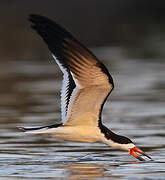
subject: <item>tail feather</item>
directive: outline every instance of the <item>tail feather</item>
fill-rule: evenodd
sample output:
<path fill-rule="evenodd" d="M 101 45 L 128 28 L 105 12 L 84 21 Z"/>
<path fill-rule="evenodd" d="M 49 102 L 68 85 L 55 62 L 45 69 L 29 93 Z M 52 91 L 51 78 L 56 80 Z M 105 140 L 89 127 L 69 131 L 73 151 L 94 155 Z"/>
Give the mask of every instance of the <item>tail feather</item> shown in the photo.
<path fill-rule="evenodd" d="M 46 126 L 34 127 L 19 127 L 17 128 L 26 133 L 31 133 L 38 134 L 44 132 L 46 130 L 59 127 L 62 126 L 62 123 L 58 124 L 55 124 Z"/>

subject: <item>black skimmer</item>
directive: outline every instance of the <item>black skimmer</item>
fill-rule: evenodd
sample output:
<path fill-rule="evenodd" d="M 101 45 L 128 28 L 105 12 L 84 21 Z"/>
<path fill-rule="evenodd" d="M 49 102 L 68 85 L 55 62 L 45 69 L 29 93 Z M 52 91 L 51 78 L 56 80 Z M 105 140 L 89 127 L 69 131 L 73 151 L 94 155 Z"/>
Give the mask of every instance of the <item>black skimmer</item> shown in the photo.
<path fill-rule="evenodd" d="M 32 23 L 32 27 L 42 38 L 47 45 L 52 54 L 53 57 L 63 73 L 63 80 L 61 92 L 61 109 L 62 123 L 53 125 L 29 128 L 21 127 L 22 130 L 28 133 L 41 134 L 48 134 L 55 138 L 69 141 L 84 142 L 102 142 L 112 147 L 127 151 L 136 158 L 140 160 L 145 160 L 135 152 L 137 152 L 151 159 L 151 157 L 135 146 L 133 142 L 128 138 L 114 133 L 103 124 L 101 118 L 103 106 L 107 98 L 113 89 L 114 85 L 112 77 L 105 66 L 98 60 L 96 56 L 77 40 L 68 32 L 63 28 L 51 20 L 43 16 L 37 15 L 30 15 L 29 19 Z"/>

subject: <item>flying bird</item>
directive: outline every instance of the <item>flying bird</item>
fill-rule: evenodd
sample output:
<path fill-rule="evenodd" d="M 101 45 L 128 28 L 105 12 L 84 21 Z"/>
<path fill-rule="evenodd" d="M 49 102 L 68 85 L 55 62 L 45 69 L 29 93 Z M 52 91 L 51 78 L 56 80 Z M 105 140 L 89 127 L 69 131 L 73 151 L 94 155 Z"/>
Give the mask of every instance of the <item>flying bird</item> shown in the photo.
<path fill-rule="evenodd" d="M 94 143 L 95 142 L 101 142 L 118 149 L 126 151 L 136 158 L 142 161 L 144 160 L 138 153 L 151 159 L 151 157 L 140 149 L 127 137 L 116 134 L 106 127 L 102 122 L 102 110 L 107 98 L 115 86 L 112 77 L 107 69 L 101 61 L 89 50 L 82 44 L 69 32 L 55 22 L 43 16 L 33 14 L 28 17 L 32 24 L 31 27 L 39 34 L 47 45 L 52 55 L 63 74 L 63 79 L 61 91 L 61 111 L 62 123 L 39 127 L 20 127 L 24 132 L 36 134 L 48 134 L 55 138 L 69 141 Z"/>

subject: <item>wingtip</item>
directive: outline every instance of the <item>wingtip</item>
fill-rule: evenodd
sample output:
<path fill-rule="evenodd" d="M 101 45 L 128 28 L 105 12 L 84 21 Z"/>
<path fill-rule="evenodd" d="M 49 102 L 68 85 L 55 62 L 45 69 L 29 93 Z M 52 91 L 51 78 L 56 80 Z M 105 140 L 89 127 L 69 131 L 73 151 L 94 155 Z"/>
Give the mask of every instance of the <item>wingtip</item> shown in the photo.
<path fill-rule="evenodd" d="M 44 20 L 48 21 L 52 21 L 50 19 L 45 16 L 41 14 L 29 14 L 28 19 L 29 21 L 35 23 L 33 22 L 42 21 L 46 21 Z"/>
<path fill-rule="evenodd" d="M 38 14 L 34 14 L 32 13 L 28 15 L 28 18 L 41 17 L 43 15 Z"/>
<path fill-rule="evenodd" d="M 29 14 L 28 19 L 30 22 L 34 23 L 40 19 L 42 18 L 46 18 L 44 16 L 37 14 Z"/>
<path fill-rule="evenodd" d="M 36 14 L 29 14 L 28 16 L 28 20 L 31 21 L 32 21 L 33 17 L 39 16 Z"/>

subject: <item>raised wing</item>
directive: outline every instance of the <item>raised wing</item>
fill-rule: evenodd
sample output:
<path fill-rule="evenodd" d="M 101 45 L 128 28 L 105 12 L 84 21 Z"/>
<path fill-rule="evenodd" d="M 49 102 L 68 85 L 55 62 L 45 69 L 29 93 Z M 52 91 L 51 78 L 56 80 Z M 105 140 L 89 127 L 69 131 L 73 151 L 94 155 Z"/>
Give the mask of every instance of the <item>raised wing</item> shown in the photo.
<path fill-rule="evenodd" d="M 61 98 L 62 120 L 67 122 L 67 124 L 83 124 L 81 123 L 90 124 L 94 124 L 98 123 L 98 117 L 99 117 L 104 103 L 109 94 L 113 88 L 113 79 L 104 65 L 87 49 L 79 42 L 68 32 L 54 22 L 45 17 L 37 15 L 31 15 L 29 20 L 33 23 L 32 28 L 36 30 L 47 44 L 49 49 L 52 53 L 64 75 L 64 78 L 62 88 Z"/>

